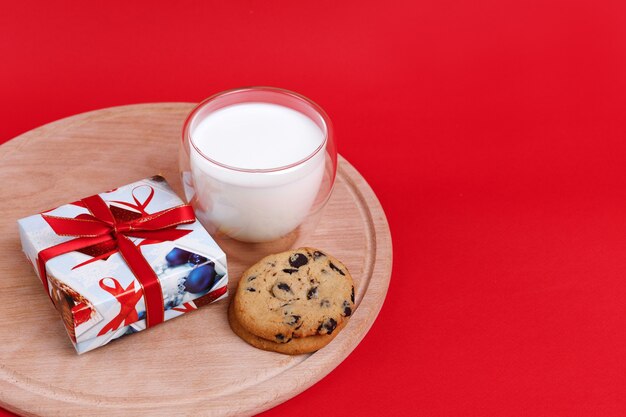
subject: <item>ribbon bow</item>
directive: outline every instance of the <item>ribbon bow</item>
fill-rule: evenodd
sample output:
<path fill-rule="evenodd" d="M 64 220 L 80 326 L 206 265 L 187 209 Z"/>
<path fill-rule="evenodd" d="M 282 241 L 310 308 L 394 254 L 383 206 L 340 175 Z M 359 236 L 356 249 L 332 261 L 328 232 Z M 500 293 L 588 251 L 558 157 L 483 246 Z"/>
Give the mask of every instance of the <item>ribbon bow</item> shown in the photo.
<path fill-rule="evenodd" d="M 102 289 L 108 292 L 116 298 L 120 304 L 120 312 L 108 323 L 99 331 L 98 336 L 101 336 L 111 330 L 116 331 L 122 322 L 126 326 L 130 325 L 138 321 L 138 315 L 135 306 L 141 297 L 142 293 L 139 291 L 135 292 L 134 282 L 131 282 L 127 288 L 123 288 L 119 282 L 114 277 L 111 277 L 100 279 L 99 284 Z M 114 285 L 113 287 L 106 285 L 106 279 L 108 279 L 112 281 Z"/>
<path fill-rule="evenodd" d="M 73 236 L 77 238 L 40 251 L 38 255 L 38 264 L 39 274 L 45 289 L 49 294 L 45 265 L 50 259 L 63 254 L 106 242 L 112 242 L 114 247 L 118 251 L 141 286 L 146 306 L 146 326 L 151 327 L 164 321 L 163 299 L 162 290 L 157 276 L 137 247 L 129 237 L 148 239 L 156 241 L 176 240 L 192 231 L 175 229 L 177 225 L 193 223 L 196 219 L 190 205 L 182 205 L 148 215 L 143 209 L 140 218 L 127 221 L 118 221 L 111 212 L 108 206 L 98 194 L 81 200 L 82 205 L 89 210 L 90 214 L 85 214 L 75 218 L 68 218 L 46 215 L 41 215 L 58 236 Z"/>

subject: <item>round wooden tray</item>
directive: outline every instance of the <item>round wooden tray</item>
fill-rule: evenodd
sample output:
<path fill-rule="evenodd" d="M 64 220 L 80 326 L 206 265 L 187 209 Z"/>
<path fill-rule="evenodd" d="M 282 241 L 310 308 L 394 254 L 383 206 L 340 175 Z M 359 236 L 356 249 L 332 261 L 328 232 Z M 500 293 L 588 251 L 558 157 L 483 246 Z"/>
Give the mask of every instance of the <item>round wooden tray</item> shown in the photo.
<path fill-rule="evenodd" d="M 344 261 L 355 279 L 357 308 L 348 325 L 331 344 L 316 353 L 292 357 L 255 349 L 238 338 L 229 328 L 226 311 L 228 301 L 222 301 L 144 332 L 123 338 L 81 356 L 76 355 L 55 310 L 21 251 L 16 220 L 89 195 L 159 173 L 182 195 L 177 168 L 177 150 L 183 121 L 194 105 L 186 103 L 160 103 L 116 107 L 73 116 L 44 126 L 24 134 L 0 147 L 0 183 L 3 189 L 0 222 L 0 406 L 19 414 L 34 415 L 172 416 L 196 414 L 210 416 L 250 415 L 270 408 L 296 395 L 320 380 L 350 354 L 371 327 L 383 303 L 390 280 L 392 257 L 391 237 L 384 213 L 374 193 L 357 171 L 340 156 L 336 187 L 315 233 L 306 244 L 324 249 Z M 231 290 L 248 264 L 234 256 L 228 258 Z"/>

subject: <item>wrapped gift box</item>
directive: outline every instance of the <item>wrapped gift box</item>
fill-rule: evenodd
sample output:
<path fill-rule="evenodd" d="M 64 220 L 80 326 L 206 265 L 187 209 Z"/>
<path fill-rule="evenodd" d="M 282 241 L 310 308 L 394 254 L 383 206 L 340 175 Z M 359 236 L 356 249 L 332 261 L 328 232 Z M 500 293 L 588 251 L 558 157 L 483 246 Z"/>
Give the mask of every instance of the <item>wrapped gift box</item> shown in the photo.
<path fill-rule="evenodd" d="M 227 266 L 225 254 L 196 219 L 191 208 L 183 203 L 162 177 L 156 176 L 41 213 L 18 221 L 23 251 L 31 262 L 44 287 L 61 316 L 71 340 L 78 353 L 86 352 L 127 334 L 137 332 L 186 313 L 227 296 Z"/>

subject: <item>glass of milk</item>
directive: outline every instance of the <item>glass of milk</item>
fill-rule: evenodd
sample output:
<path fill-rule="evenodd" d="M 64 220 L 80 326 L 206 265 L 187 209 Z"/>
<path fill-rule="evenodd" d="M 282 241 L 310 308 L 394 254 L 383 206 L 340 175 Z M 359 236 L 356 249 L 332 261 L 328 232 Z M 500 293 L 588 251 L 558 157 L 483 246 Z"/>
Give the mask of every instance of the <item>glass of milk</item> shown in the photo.
<path fill-rule="evenodd" d="M 329 199 L 336 175 L 337 156 L 331 123 L 325 112 L 314 102 L 294 92 L 270 87 L 252 87 L 226 91 L 215 95 L 200 103 L 189 115 L 184 125 L 179 161 L 186 198 L 194 208 L 196 215 L 211 234 L 225 236 L 240 242 L 269 242 L 288 239 L 318 219 L 320 211 Z"/>

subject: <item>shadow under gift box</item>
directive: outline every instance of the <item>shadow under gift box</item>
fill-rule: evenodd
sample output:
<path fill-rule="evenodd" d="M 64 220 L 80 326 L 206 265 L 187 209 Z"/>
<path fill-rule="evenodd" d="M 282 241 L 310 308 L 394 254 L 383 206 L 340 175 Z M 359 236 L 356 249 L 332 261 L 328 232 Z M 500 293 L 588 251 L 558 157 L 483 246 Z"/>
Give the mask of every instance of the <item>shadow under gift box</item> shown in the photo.
<path fill-rule="evenodd" d="M 121 336 L 146 329 L 146 306 L 141 285 L 117 249 L 115 241 L 111 240 L 52 258 L 46 264 L 45 273 L 50 297 L 61 316 L 71 340 L 78 353 L 83 353 L 103 345 Z M 177 225 L 176 229 L 185 231 L 184 236 L 171 240 L 131 238 L 155 273 L 160 285 L 163 298 L 164 322 L 226 297 L 228 280 L 226 255 L 197 220 L 192 223 Z M 121 223 L 135 220 L 182 205 L 183 203 L 162 177 L 156 176 L 99 194 L 109 208 L 114 219 Z M 40 251 L 76 238 L 72 236 L 59 236 L 42 216 L 50 216 L 75 219 L 84 217 L 90 213 L 81 200 L 18 221 L 23 251 L 31 262 L 38 276 L 38 255 Z"/>

